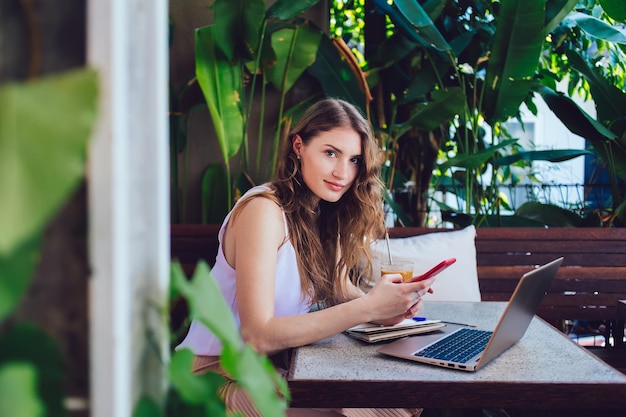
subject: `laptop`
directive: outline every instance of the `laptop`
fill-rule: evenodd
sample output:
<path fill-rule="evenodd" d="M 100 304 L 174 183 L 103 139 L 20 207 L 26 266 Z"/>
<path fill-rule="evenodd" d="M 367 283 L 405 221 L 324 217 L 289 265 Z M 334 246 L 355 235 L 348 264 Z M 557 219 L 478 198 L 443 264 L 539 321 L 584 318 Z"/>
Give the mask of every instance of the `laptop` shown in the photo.
<path fill-rule="evenodd" d="M 382 354 L 457 370 L 476 371 L 516 343 L 525 333 L 555 275 L 563 260 L 562 257 L 526 273 L 522 276 L 506 307 L 493 331 L 476 329 L 465 326 L 449 324 L 444 328 L 430 334 L 403 338 L 381 347 L 377 351 Z"/>

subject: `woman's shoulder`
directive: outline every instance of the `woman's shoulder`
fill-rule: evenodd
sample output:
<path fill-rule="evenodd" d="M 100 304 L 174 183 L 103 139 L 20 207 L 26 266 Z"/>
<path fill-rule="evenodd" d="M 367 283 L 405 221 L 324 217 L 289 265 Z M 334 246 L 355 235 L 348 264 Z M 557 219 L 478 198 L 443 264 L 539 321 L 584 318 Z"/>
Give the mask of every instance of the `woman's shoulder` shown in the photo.
<path fill-rule="evenodd" d="M 243 193 L 242 198 L 241 196 L 242 199 L 247 197 L 252 196 L 257 194 L 274 193 L 274 188 L 270 182 L 258 185 L 252 187 Z"/>
<path fill-rule="evenodd" d="M 282 222 L 283 212 L 275 195 L 273 189 L 266 185 L 263 185 L 252 188 L 241 197 L 237 202 L 235 212 L 236 217 L 243 216 L 250 216 L 259 221 L 267 221 L 273 218 Z"/>
<path fill-rule="evenodd" d="M 251 240 L 262 239 L 268 243 L 272 241 L 281 242 L 285 239 L 284 213 L 277 203 L 268 198 L 264 198 L 259 194 L 239 204 L 230 221 L 230 228 L 234 231 L 235 235 L 245 236 L 247 240 Z"/>

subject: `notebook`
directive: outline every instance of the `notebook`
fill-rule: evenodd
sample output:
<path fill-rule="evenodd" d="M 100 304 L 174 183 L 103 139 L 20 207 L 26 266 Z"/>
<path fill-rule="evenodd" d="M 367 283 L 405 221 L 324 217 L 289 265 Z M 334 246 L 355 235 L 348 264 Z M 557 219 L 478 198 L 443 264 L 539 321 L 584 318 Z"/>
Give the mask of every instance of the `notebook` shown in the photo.
<path fill-rule="evenodd" d="M 371 343 L 394 339 L 411 335 L 429 332 L 439 329 L 447 325 L 437 320 L 416 321 L 411 319 L 406 319 L 401 322 L 392 326 L 383 326 L 370 323 L 366 323 L 356 326 L 350 328 L 345 331 L 346 334 L 354 338 Z"/>
<path fill-rule="evenodd" d="M 522 276 L 494 330 L 484 330 L 449 324 L 444 328 L 425 336 L 409 337 L 397 340 L 376 350 L 383 354 L 438 366 L 467 371 L 476 371 L 513 345 L 523 336 L 562 262 L 562 257 L 528 272 Z"/>

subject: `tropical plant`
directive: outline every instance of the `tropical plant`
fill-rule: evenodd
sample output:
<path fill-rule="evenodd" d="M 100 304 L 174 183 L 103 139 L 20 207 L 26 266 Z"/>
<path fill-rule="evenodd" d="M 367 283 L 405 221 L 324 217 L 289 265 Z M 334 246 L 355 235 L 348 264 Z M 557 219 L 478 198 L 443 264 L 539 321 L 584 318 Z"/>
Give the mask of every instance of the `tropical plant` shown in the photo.
<path fill-rule="evenodd" d="M 320 93 L 311 94 L 303 99 L 297 97 L 289 99 L 288 94 L 301 79 L 306 78 L 310 84 L 319 84 L 326 94 L 347 99 L 366 111 L 366 90 L 364 80 L 357 80 L 350 66 L 351 53 L 346 60 L 340 41 L 332 39 L 313 23 L 300 17 L 302 12 L 315 5 L 320 0 L 279 0 L 266 10 L 264 0 L 216 0 L 213 5 L 214 23 L 196 30 L 196 78 L 190 83 L 199 85 L 204 99 L 203 105 L 208 107 L 224 162 L 208 165 L 202 181 L 203 222 L 213 223 L 221 221 L 238 196 L 252 186 L 271 178 L 276 162 L 276 152 L 281 133 L 288 129 L 291 123 Z M 265 111 L 267 96 L 278 94 L 279 105 L 276 117 L 269 121 Z M 172 106 L 179 114 L 193 111 L 197 106 L 182 107 L 175 99 Z M 173 144 L 174 155 L 184 149 L 184 140 Z M 272 143 L 264 143 L 263 139 L 270 125 Z M 258 125 L 251 126 L 252 113 L 259 115 Z M 173 196 L 178 194 L 178 180 L 173 179 Z M 257 138 L 257 143 L 250 141 L 249 134 Z M 308 90 L 319 90 L 315 87 Z"/>
<path fill-rule="evenodd" d="M 362 26 L 354 14 L 364 2 L 337 0 L 331 16 L 342 14 L 349 16 L 348 24 L 336 22 L 335 30 L 343 36 L 364 26 L 369 43 L 363 49 L 363 33 L 347 37 L 357 56 L 361 50 L 369 51 L 361 65 L 369 75 L 370 86 L 374 91 L 376 110 L 371 112 L 382 131 L 388 151 L 387 185 L 390 189 L 399 190 L 389 202 L 398 214 L 401 223 L 422 224 L 436 191 L 452 191 L 462 212 L 437 201 L 448 220 L 461 224 L 471 222 L 484 225 L 525 224 L 546 224 L 566 226 L 600 225 L 597 213 L 580 210 L 577 216 L 550 205 L 532 203 L 519 208 L 513 217 L 502 217 L 501 210 L 512 210 L 500 189 L 504 181 L 517 182 L 515 172 L 539 160 L 559 162 L 592 153 L 585 149 L 540 151 L 523 149 L 507 131 L 505 122 L 512 117 L 521 121 L 520 112 L 522 103 L 536 113 L 533 94 L 535 82 L 542 77 L 544 84 L 553 87 L 556 81 L 571 75 L 570 94 L 576 89 L 589 93 L 589 87 L 580 82 L 586 78 L 571 69 L 564 45 L 593 53 L 585 59 L 591 64 L 605 63 L 600 78 L 620 87 L 624 79 L 624 55 L 618 46 L 624 35 L 612 24 L 624 14 L 624 3 L 614 0 L 580 2 L 563 0 L 542 2 L 492 1 L 455 2 L 402 0 L 389 3 L 383 0 L 372 0 L 373 8 L 365 11 L 360 18 L 369 21 Z M 611 12 L 612 19 L 603 14 L 600 5 Z M 554 213 L 563 212 L 559 219 Z M 604 17 L 603 21 L 591 15 Z"/>
<path fill-rule="evenodd" d="M 610 203 L 603 215 L 604 225 L 626 225 L 626 130 L 626 93 L 624 92 L 626 76 L 626 33 L 615 26 L 614 22 L 626 22 L 626 7 L 623 2 L 615 0 L 604 0 L 590 9 L 590 13 L 576 12 L 569 14 L 559 29 L 559 41 L 552 44 L 555 59 L 545 60 L 545 68 L 542 83 L 537 85 L 536 89 L 552 110 L 571 131 L 585 138 L 593 149 L 608 177 L 610 192 Z M 567 97 L 577 92 L 586 95 L 594 100 L 597 116 L 593 118 Z M 553 81 L 555 77 L 568 77 L 570 81 L 568 85 L 568 96 L 558 92 Z M 601 187 L 601 183 L 594 186 Z"/>
<path fill-rule="evenodd" d="M 10 321 L 11 314 L 19 304 L 30 285 L 39 258 L 44 230 L 52 217 L 76 189 L 84 177 L 86 146 L 96 115 L 97 77 L 93 70 L 82 69 L 40 79 L 27 83 L 8 83 L 0 86 L 0 189 L 2 214 L 0 221 L 0 324 L 0 416 L 65 416 L 66 412 L 63 403 L 65 395 L 63 386 L 65 369 L 62 356 L 56 342 L 42 329 L 30 324 Z"/>
<path fill-rule="evenodd" d="M 376 108 L 371 114 L 378 117 L 376 123 L 382 132 L 389 155 L 387 184 L 390 189 L 404 189 L 407 183 L 414 185 L 413 201 L 395 208 L 403 224 L 423 224 L 436 191 L 453 192 L 461 202 L 462 213 L 470 216 L 476 224 L 505 225 L 501 210 L 511 209 L 498 187 L 504 180 L 515 181 L 512 168 L 528 166 L 534 160 L 561 161 L 587 154 L 586 150 L 563 150 L 544 152 L 523 149 L 507 132 L 503 123 L 512 118 L 519 118 L 523 103 L 533 110 L 532 87 L 544 40 L 576 3 L 575 1 L 487 1 L 453 2 L 402 0 L 389 4 L 383 0 L 373 0 L 376 10 L 388 17 L 394 30 L 379 24 L 379 44 L 368 48 L 374 52 L 367 56 L 367 69 Z M 450 220 L 458 223 L 459 213 L 441 201 L 436 201 Z M 409 215 L 403 215 L 402 208 L 407 209 Z M 524 219 L 510 219 L 517 224 Z M 503 158 L 512 155 L 516 158 Z"/>
<path fill-rule="evenodd" d="M 222 366 L 250 396 L 260 413 L 269 416 L 283 416 L 290 398 L 289 392 L 286 382 L 277 372 L 267 357 L 258 353 L 249 345 L 243 343 L 237 326 L 216 282 L 211 276 L 208 265 L 203 261 L 199 262 L 191 280 L 187 279 L 179 263 L 174 261 L 171 266 L 171 301 L 181 298 L 189 304 L 190 318 L 200 321 L 220 339 L 223 349 L 220 360 Z M 218 390 L 226 380 L 213 370 L 197 376 L 191 372 L 194 355 L 189 349 L 181 349 L 173 352 L 170 360 L 165 363 L 168 377 L 168 394 L 165 401 L 158 401 L 146 396 L 142 397 L 136 407 L 133 417 L 191 416 L 216 417 L 237 416 L 242 414 L 227 412 Z"/>
<path fill-rule="evenodd" d="M 216 129 L 224 163 L 209 166 L 203 180 L 203 222 L 219 222 L 240 193 L 271 176 L 277 141 L 306 103 L 289 96 L 290 88 L 303 80 L 319 84 L 318 91 L 355 102 L 373 122 L 386 155 L 383 173 L 390 192 L 387 201 L 403 224 L 423 225 L 433 202 L 439 205 L 448 220 L 461 219 L 484 225 L 504 225 L 508 220 L 518 225 L 531 213 L 534 220 L 542 217 L 540 212 L 553 219 L 554 207 L 538 204 L 527 205 L 517 218 L 502 215 L 513 209 L 499 188 L 505 181 L 515 186 L 519 169 L 529 171 L 533 161 L 548 161 L 556 163 L 589 154 L 588 149 L 567 149 L 544 151 L 523 148 L 507 131 L 505 121 L 521 118 L 522 105 L 536 113 L 533 93 L 537 81 L 546 71 L 539 63 L 549 57 L 557 62 L 558 51 L 554 48 L 565 27 L 572 26 L 572 9 L 585 10 L 574 0 L 508 0 L 497 2 L 490 0 L 457 1 L 373 0 L 369 3 L 340 1 L 345 14 L 351 3 L 350 23 L 341 22 L 342 37 L 328 35 L 300 16 L 318 0 L 278 1 L 266 11 L 259 0 L 249 2 L 217 0 L 214 5 L 215 24 L 197 30 L 196 74 Z M 279 92 L 279 110 L 271 128 L 274 140 L 267 147 L 263 142 L 267 94 Z M 367 34 L 368 44 L 357 49 L 350 39 L 360 28 Z M 452 208 L 436 197 L 441 192 L 456 196 L 458 208 Z M 597 217 L 580 211 L 576 224 L 596 224 Z M 251 148 L 248 133 L 258 131 L 259 145 Z M 258 128 L 250 126 L 252 110 L 260 112 Z M 356 10 L 363 10 L 364 23 L 357 22 Z M 604 0 L 603 6 L 616 5 L 616 1 Z M 573 225 L 565 216 L 562 225 Z M 297 104 L 287 111 L 288 102 Z M 560 79 L 557 72 L 550 79 Z"/>

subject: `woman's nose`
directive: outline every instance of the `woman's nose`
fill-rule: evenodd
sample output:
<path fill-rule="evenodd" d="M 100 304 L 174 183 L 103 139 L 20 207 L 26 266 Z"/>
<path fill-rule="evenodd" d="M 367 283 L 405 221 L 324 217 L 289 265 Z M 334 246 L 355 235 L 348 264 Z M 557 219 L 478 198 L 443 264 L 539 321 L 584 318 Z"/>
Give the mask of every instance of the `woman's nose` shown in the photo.
<path fill-rule="evenodd" d="M 339 178 L 345 178 L 348 168 L 348 162 L 340 161 L 335 165 L 335 169 L 333 171 L 333 176 Z"/>

